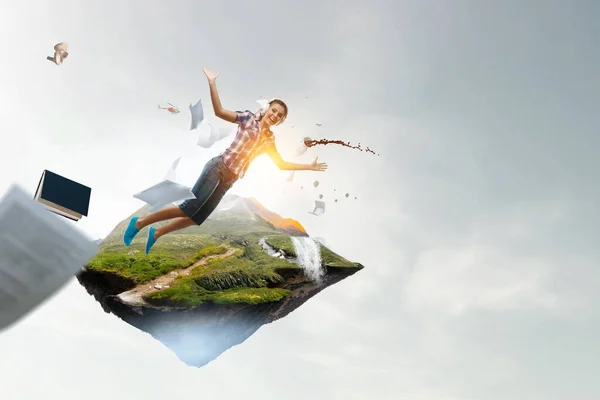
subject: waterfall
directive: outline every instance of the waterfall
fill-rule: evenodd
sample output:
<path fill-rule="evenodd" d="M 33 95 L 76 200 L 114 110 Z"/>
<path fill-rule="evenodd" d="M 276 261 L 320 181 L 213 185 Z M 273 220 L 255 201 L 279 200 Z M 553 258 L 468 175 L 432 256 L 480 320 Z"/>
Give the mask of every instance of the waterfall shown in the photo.
<path fill-rule="evenodd" d="M 321 265 L 321 255 L 319 243 L 310 237 L 291 237 L 297 257 L 297 263 L 302 267 L 309 278 L 318 283 L 320 282 L 324 274 L 324 270 Z"/>

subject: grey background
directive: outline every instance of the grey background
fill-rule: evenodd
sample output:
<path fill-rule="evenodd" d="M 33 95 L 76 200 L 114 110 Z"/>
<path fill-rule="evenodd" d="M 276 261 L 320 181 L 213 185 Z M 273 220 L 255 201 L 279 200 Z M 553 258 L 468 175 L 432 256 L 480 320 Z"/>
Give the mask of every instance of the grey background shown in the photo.
<path fill-rule="evenodd" d="M 255 197 L 271 210 L 299 220 L 312 236 L 323 237 L 333 250 L 366 266 L 364 271 L 325 291 L 285 319 L 268 326 L 202 369 L 189 369 L 157 341 L 103 312 L 75 281 L 0 338 L 0 397 L 4 399 L 205 398 L 322 399 L 510 400 L 600 399 L 599 370 L 598 241 L 598 108 L 599 100 L 598 2 L 588 1 L 303 1 L 208 2 L 188 1 L 56 1 L 51 5 L 37 0 L 24 3 L 2 1 L 0 24 L 4 55 L 0 72 L 1 192 L 15 181 L 33 193 L 45 167 L 93 187 L 89 217 L 75 224 L 94 239 L 104 236 L 122 219 L 142 205 L 132 194 L 160 180 L 175 157 L 183 156 L 177 179 L 192 186 L 205 161 L 226 147 L 229 137 L 208 150 L 195 146 L 198 132 L 190 132 L 187 105 L 203 98 L 210 121 L 214 121 L 201 68 L 206 65 L 221 73 L 217 82 L 225 108 L 256 110 L 258 98 L 282 97 L 290 106 L 290 117 L 276 132 L 278 147 L 286 160 L 309 163 L 316 156 L 330 165 L 327 173 L 297 172 L 293 183 L 265 157 L 260 158 L 231 192 Z M 292 152 L 304 135 L 359 142 L 381 153 L 380 157 L 340 147 L 314 148 L 299 158 Z M 68 41 L 71 55 L 60 68 L 44 59 L 58 41 Z M 318 218 L 308 214 L 318 193 L 325 194 L 327 213 Z M 155 108 L 168 101 L 179 106 L 183 112 L 175 117 Z M 332 202 L 333 190 L 359 197 Z M 322 183 L 316 191 L 311 184 L 315 178 Z"/>

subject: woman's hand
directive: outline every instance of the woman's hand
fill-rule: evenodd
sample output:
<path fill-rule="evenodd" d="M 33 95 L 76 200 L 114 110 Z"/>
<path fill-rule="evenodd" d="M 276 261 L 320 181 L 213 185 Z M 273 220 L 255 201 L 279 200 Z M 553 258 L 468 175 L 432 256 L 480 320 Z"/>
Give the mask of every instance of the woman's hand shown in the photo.
<path fill-rule="evenodd" d="M 214 81 L 218 78 L 219 74 L 214 72 L 208 68 L 207 67 L 203 67 L 203 69 L 202 69 L 206 76 L 209 82 L 216 82 Z"/>
<path fill-rule="evenodd" d="M 327 168 L 327 164 L 325 163 L 317 163 L 318 157 L 318 155 L 313 162 L 314 163 L 310 164 L 310 170 L 317 171 L 325 171 Z"/>

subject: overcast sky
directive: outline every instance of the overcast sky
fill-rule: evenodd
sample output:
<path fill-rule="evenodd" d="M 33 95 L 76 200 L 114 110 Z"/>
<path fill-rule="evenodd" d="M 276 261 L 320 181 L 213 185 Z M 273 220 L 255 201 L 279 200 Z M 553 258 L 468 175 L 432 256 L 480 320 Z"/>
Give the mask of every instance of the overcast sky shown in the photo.
<path fill-rule="evenodd" d="M 257 160 L 230 193 L 253 196 L 279 215 L 298 219 L 313 237 L 322 237 L 338 254 L 366 265 L 363 271 L 323 292 L 284 319 L 267 326 L 202 369 L 188 368 L 159 342 L 103 311 L 74 280 L 51 300 L 0 336 L 0 399 L 140 399 L 187 398 L 252 399 L 583 400 L 600 398 L 600 305 L 598 178 L 600 63 L 600 6 L 594 1 L 263 1 L 200 2 L 196 1 L 28 1 L 23 3 L 2 1 L 0 33 L 4 40 L 0 82 L 0 193 L 15 182 L 33 193 L 44 168 L 93 187 L 89 216 L 74 224 L 92 239 L 104 237 L 120 221 L 143 204 L 131 195 L 161 180 L 174 159 L 182 155 L 177 180 L 192 186 L 206 161 L 224 149 L 231 137 L 206 150 L 195 145 L 198 132 L 190 132 L 188 104 L 202 98 L 209 121 L 216 121 L 209 106 L 208 87 L 201 69 L 205 64 L 222 74 L 217 81 L 224 107 L 235 110 L 256 109 L 258 98 L 280 97 L 288 103 L 291 115 L 276 132 L 278 148 L 286 160 L 309 163 L 316 156 L 330 165 L 327 172 L 298 172 L 292 184 L 265 156 Z M 341 139 L 373 148 L 380 156 L 340 147 L 322 146 L 296 158 L 293 149 L 304 137 Z M 60 68 L 45 60 L 59 40 L 69 42 L 70 56 Z M 326 215 L 317 218 L 307 213 L 320 192 L 327 202 Z M 156 109 L 168 101 L 183 109 L 178 116 Z"/>

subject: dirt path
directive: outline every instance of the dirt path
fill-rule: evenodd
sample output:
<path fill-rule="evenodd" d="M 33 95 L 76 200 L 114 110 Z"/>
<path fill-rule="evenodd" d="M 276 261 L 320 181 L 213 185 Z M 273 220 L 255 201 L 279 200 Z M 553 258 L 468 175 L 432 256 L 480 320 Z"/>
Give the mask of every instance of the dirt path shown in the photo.
<path fill-rule="evenodd" d="M 141 284 L 130 290 L 119 294 L 117 296 L 123 303 L 134 306 L 138 306 L 149 305 L 144 301 L 143 297 L 151 293 L 156 292 L 162 289 L 168 288 L 170 284 L 174 282 L 177 277 L 182 276 L 188 276 L 193 269 L 199 266 L 204 265 L 211 259 L 216 258 L 224 258 L 233 255 L 236 249 L 230 248 L 226 253 L 206 256 L 188 267 L 174 270 L 151 281 Z"/>

